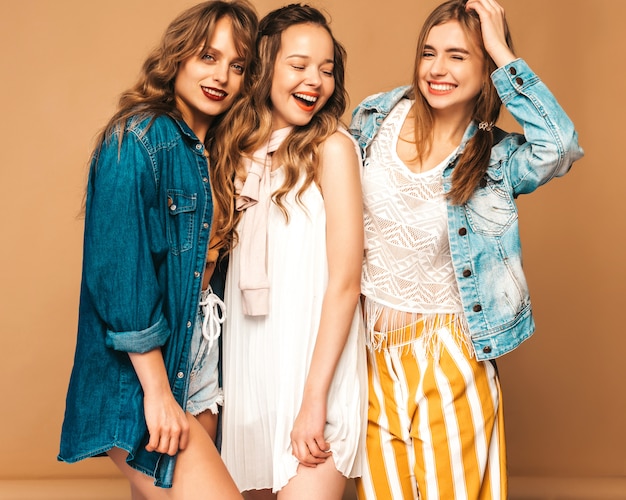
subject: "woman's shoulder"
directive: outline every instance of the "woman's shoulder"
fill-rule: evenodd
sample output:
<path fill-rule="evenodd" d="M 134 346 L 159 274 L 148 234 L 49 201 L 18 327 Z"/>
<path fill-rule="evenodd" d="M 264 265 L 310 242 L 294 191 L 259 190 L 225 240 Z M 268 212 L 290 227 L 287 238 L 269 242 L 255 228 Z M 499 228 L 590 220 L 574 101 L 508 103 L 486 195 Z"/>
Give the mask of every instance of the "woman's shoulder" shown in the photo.
<path fill-rule="evenodd" d="M 405 98 L 410 98 L 412 95 L 412 86 L 408 85 L 404 85 L 390 90 L 376 93 L 364 98 L 358 106 L 357 109 L 370 109 L 382 112 L 387 112 L 397 104 L 401 100 Z"/>
<path fill-rule="evenodd" d="M 325 156 L 337 154 L 350 154 L 351 150 L 359 157 L 359 151 L 358 144 L 354 138 L 344 127 L 340 125 L 335 132 L 328 136 L 324 143 L 323 151 Z"/>
<path fill-rule="evenodd" d="M 120 161 L 115 159 L 121 157 L 133 157 L 137 159 L 141 157 L 150 157 L 162 150 L 171 150 L 181 143 L 186 131 L 179 125 L 175 119 L 165 114 L 138 113 L 128 117 L 125 121 L 109 128 L 106 132 L 102 140 L 94 152 L 100 164 L 109 156 L 111 161 Z"/>
<path fill-rule="evenodd" d="M 386 92 L 375 94 L 366 98 L 353 110 L 350 131 L 357 140 L 364 151 L 367 148 L 378 131 L 380 125 L 386 116 L 389 115 L 395 106 L 404 99 L 411 99 L 413 95 L 412 86 L 406 85 Z"/>
<path fill-rule="evenodd" d="M 180 127 L 175 119 L 167 114 L 149 112 L 151 113 L 139 113 L 131 116 L 127 119 L 125 128 L 126 132 L 133 133 L 142 136 L 147 136 L 161 134 L 180 134 Z"/>
<path fill-rule="evenodd" d="M 171 150 L 177 146 L 185 144 L 193 148 L 199 141 L 193 132 L 182 119 L 177 119 L 167 114 L 133 115 L 127 120 L 124 135 L 131 135 L 135 137 L 135 142 L 142 145 L 146 150 L 152 154 L 162 150 Z"/>
<path fill-rule="evenodd" d="M 360 150 L 358 144 L 352 136 L 341 126 L 325 140 L 321 152 L 320 165 L 323 178 L 335 181 L 341 178 L 349 172 L 353 172 L 360 176 L 361 164 Z"/>
<path fill-rule="evenodd" d="M 325 144 L 332 143 L 345 146 L 353 144 L 356 142 L 349 132 L 343 125 L 339 125 L 335 131 L 326 139 Z"/>

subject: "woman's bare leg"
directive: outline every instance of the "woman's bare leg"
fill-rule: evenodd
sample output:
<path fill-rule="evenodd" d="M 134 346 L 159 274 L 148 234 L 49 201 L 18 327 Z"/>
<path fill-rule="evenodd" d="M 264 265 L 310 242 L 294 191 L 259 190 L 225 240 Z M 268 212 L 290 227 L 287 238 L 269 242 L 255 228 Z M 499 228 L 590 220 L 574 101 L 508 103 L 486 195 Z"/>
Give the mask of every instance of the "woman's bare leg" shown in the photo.
<path fill-rule="evenodd" d="M 196 418 L 187 413 L 190 426 L 189 442 L 187 448 L 178 454 L 174 475 L 172 489 L 165 489 L 154 486 L 153 479 L 130 467 L 126 462 L 127 451 L 116 448 L 109 450 L 108 454 L 130 482 L 133 494 L 141 495 L 137 497 L 133 496 L 133 500 L 143 500 L 142 496 L 146 499 L 155 500 L 196 500 L 220 498 L 226 500 L 239 500 L 243 498 L 229 474 L 212 440 Z"/>
<path fill-rule="evenodd" d="M 215 442 L 217 432 L 218 414 L 213 414 L 210 410 L 206 410 L 195 417 L 202 426 L 206 431 L 214 442 Z"/>
<path fill-rule="evenodd" d="M 345 489 L 347 479 L 336 469 L 333 458 L 329 458 L 324 463 L 320 464 L 313 468 L 300 465 L 297 470 L 297 474 L 289 481 L 285 487 L 278 492 L 278 500 L 316 500 L 322 498 L 326 500 L 341 500 Z"/>
<path fill-rule="evenodd" d="M 127 452 L 119 448 L 113 448 L 107 452 L 109 456 L 124 475 L 130 483 L 132 500 L 165 500 L 169 498 L 166 490 L 154 486 L 152 478 L 129 466 L 126 462 Z"/>
<path fill-rule="evenodd" d="M 131 495 L 131 499 L 134 500 L 150 500 L 142 494 L 133 484 L 134 483 L 130 483 Z"/>
<path fill-rule="evenodd" d="M 242 496 L 226 468 L 212 440 L 202 426 L 195 418 L 188 414 L 190 425 L 190 433 L 189 444 L 186 449 L 179 453 L 175 470 L 172 490 L 175 494 L 172 498 L 177 500 L 202 499 L 212 500 L 218 498 L 225 500 L 242 500 Z"/>

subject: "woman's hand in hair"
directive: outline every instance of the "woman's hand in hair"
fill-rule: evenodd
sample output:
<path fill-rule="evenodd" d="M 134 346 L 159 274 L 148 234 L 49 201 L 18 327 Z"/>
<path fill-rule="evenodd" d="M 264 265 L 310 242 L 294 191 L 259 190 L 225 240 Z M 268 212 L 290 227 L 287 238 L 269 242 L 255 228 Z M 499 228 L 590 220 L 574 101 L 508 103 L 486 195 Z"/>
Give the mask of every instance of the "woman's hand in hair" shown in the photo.
<path fill-rule="evenodd" d="M 516 58 L 513 52 L 508 46 L 506 41 L 505 14 L 503 7 L 494 0 L 468 0 L 466 4 L 466 9 L 475 11 L 480 18 L 484 48 L 499 68 L 511 62 Z"/>

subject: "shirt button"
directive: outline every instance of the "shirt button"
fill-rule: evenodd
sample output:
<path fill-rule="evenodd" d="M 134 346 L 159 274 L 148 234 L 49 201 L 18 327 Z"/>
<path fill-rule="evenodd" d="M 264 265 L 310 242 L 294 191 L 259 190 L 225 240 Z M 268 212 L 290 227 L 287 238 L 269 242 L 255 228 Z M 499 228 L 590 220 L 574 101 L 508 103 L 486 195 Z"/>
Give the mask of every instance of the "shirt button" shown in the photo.
<path fill-rule="evenodd" d="M 521 86 L 523 83 L 523 79 L 519 77 L 517 78 L 515 79 L 517 80 L 515 80 L 517 84 Z"/>
<path fill-rule="evenodd" d="M 184 373 L 181 371 L 180 370 L 177 374 L 177 378 L 181 379 L 184 378 Z"/>
<path fill-rule="evenodd" d="M 203 179 L 202 179 L 204 183 L 207 183 L 208 182 L 208 178 L 207 177 L 203 177 Z"/>
<path fill-rule="evenodd" d="M 199 151 L 202 150 L 203 146 L 202 145 L 198 143 L 195 147 L 197 148 L 195 149 Z"/>
<path fill-rule="evenodd" d="M 470 277 L 472 273 L 471 270 L 467 269 L 463 271 L 462 276 L 468 278 L 466 277 Z"/>
<path fill-rule="evenodd" d="M 200 276 L 200 273 L 197 271 L 194 272 L 194 277 L 197 278 L 201 277 Z"/>
<path fill-rule="evenodd" d="M 480 312 L 482 310 L 482 306 L 479 304 L 475 304 L 473 307 L 473 311 L 476 312 Z"/>
<path fill-rule="evenodd" d="M 191 321 L 187 321 L 187 328 L 190 328 L 192 325 Z"/>
<path fill-rule="evenodd" d="M 517 72 L 515 68 L 516 67 L 511 67 L 509 70 L 510 74 L 514 76 L 518 73 Z"/>
<path fill-rule="evenodd" d="M 459 229 L 458 232 L 459 235 L 463 236 L 467 234 L 467 229 L 463 227 Z"/>
<path fill-rule="evenodd" d="M 177 207 L 176 204 L 171 204 L 169 208 L 170 208 L 171 211 L 175 211 Z"/>
<path fill-rule="evenodd" d="M 203 222 L 203 227 L 206 229 L 208 229 L 209 225 L 206 221 L 204 224 Z"/>
<path fill-rule="evenodd" d="M 483 348 L 483 353 L 487 354 L 491 353 L 492 349 L 490 346 L 487 346 Z"/>

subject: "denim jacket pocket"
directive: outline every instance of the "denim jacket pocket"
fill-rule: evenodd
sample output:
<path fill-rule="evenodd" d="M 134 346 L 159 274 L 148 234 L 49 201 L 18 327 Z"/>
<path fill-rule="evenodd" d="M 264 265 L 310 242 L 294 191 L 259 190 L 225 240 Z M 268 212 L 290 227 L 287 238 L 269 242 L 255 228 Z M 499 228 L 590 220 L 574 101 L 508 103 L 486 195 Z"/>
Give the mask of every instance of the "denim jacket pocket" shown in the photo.
<path fill-rule="evenodd" d="M 505 181 L 501 175 L 492 175 L 496 172 L 488 172 L 474 194 L 464 206 L 468 222 L 475 233 L 487 236 L 501 236 L 517 218 L 517 210 L 509 190 L 506 188 Z"/>
<path fill-rule="evenodd" d="M 197 196 L 195 193 L 191 194 L 177 189 L 167 189 L 168 214 L 167 221 L 167 236 L 170 250 L 176 255 L 191 249 L 193 245 L 194 225 L 194 219 L 197 201 Z"/>

